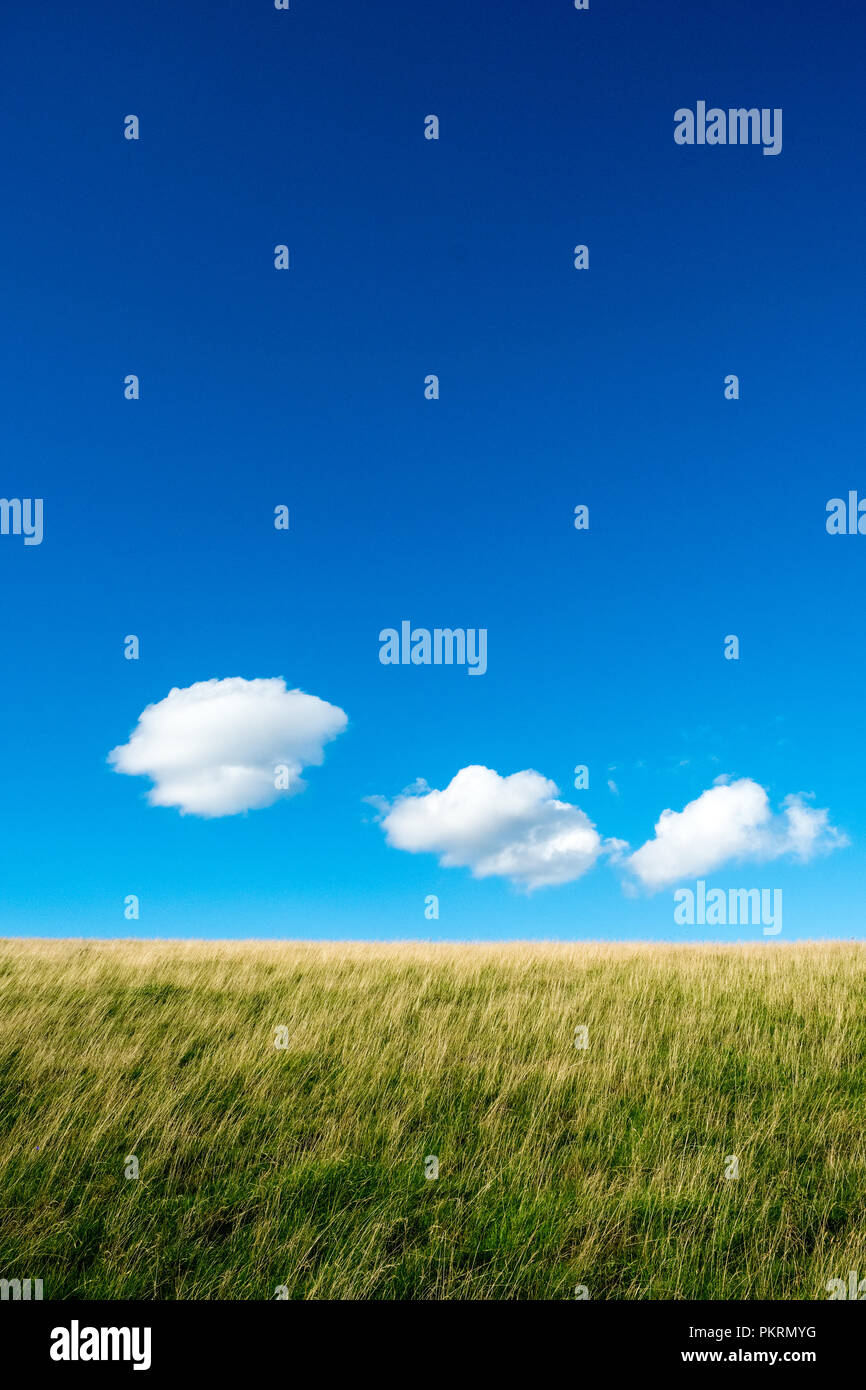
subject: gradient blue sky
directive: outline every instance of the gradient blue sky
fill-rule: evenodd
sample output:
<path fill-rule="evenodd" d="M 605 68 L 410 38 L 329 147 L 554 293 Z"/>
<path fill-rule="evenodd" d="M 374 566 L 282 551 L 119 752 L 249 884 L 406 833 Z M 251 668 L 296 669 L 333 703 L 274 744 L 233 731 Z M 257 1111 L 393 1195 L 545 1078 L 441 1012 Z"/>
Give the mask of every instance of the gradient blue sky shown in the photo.
<path fill-rule="evenodd" d="M 292 4 L 157 3 L 8 6 L 2 21 L 4 349 L 2 496 L 45 498 L 45 540 L 38 548 L 3 535 L 2 932 L 56 935 L 687 939 L 703 932 L 673 926 L 672 893 L 627 897 L 614 867 L 533 895 L 388 847 L 365 797 L 397 794 L 418 776 L 441 788 L 466 764 L 543 772 L 607 834 L 641 845 L 664 808 L 680 809 L 723 773 L 757 780 L 777 805 L 788 792 L 810 792 L 852 843 L 824 860 L 722 870 L 705 876 L 714 887 L 782 887 L 785 938 L 863 935 L 864 739 L 863 538 L 826 535 L 826 499 L 865 487 L 862 8 L 848 3 L 655 4 L 647 0 L 480 4 L 292 0 Z M 351 722 L 299 796 L 265 810 L 212 821 L 146 805 L 147 780 L 116 775 L 105 762 L 148 704 L 198 680 L 276 675 L 345 709 Z M 406 617 L 421 626 L 487 627 L 489 672 L 381 666 L 377 633 Z M 697 102 L 784 109 L 784 150 L 677 147 L 672 114 Z M 290 533 L 272 530 L 275 504 L 291 507 Z M 590 272 L 572 269 L 575 243 L 590 245 Z M 741 637 L 741 661 L 722 660 L 725 634 Z M 290 245 L 292 270 L 273 270 L 275 244 Z M 573 506 L 590 505 L 590 532 L 573 530 Z M 141 636 L 141 660 L 123 660 L 125 634 Z M 424 401 L 425 374 L 441 376 L 441 400 Z M 590 766 L 590 790 L 573 791 L 574 764 Z M 124 401 L 123 378 L 141 376 L 141 401 Z M 741 400 L 723 399 L 724 375 L 739 374 Z M 141 920 L 123 920 L 127 893 L 141 896 Z M 122 138 L 128 112 L 142 120 L 138 143 Z M 424 896 L 440 895 L 440 921 L 424 920 Z M 439 142 L 422 138 L 428 112 L 441 119 Z M 762 940 L 760 928 L 712 934 Z"/>

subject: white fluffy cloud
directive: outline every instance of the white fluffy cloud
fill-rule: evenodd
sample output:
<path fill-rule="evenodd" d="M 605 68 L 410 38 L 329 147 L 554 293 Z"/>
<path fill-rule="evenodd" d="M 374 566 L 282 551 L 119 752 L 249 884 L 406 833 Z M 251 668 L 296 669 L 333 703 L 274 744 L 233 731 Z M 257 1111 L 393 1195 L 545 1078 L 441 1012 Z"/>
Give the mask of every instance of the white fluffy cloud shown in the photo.
<path fill-rule="evenodd" d="M 128 742 L 112 750 L 108 760 L 119 773 L 150 776 L 154 784 L 147 797 L 151 805 L 178 807 L 181 812 L 206 817 L 220 817 L 266 806 L 305 787 L 300 775 L 303 767 L 323 763 L 323 745 L 345 730 L 348 717 L 341 709 L 299 690 L 288 690 L 282 678 L 254 679 L 232 678 L 202 681 L 183 689 L 173 688 L 166 698 L 144 709 Z M 278 768 L 286 769 L 279 779 L 287 785 L 276 786 Z"/>
<path fill-rule="evenodd" d="M 436 852 L 443 867 L 469 867 L 477 878 L 500 876 L 529 889 L 569 882 L 589 871 L 602 852 L 616 852 L 620 842 L 603 841 L 589 818 L 577 806 L 557 800 L 557 785 L 531 769 L 503 777 L 485 766 L 468 766 L 460 770 L 444 790 L 430 790 L 423 781 L 390 804 L 380 802 L 381 822 L 390 845 L 411 852 Z"/>
<path fill-rule="evenodd" d="M 789 854 L 802 861 L 847 844 L 847 838 L 830 825 L 828 810 L 809 807 L 801 795 L 786 796 L 780 813 L 773 814 L 766 791 L 754 781 L 746 778 L 728 783 L 721 779 L 680 811 L 664 810 L 655 827 L 655 835 L 623 862 L 645 888 L 654 891 L 713 870 L 729 860 L 750 860 L 767 861 Z"/>

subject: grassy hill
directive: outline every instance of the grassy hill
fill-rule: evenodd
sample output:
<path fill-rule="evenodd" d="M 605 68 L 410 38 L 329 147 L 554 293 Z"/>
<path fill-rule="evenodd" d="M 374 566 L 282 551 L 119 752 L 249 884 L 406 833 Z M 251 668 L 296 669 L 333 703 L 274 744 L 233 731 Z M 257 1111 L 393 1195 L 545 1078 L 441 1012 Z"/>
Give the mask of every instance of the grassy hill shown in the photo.
<path fill-rule="evenodd" d="M 45 1298 L 268 1299 L 282 1286 L 291 1298 L 566 1299 L 584 1284 L 591 1299 L 826 1299 L 825 1281 L 866 1267 L 866 946 L 848 943 L 738 946 L 198 943 L 0 940 L 0 1277 L 43 1278 Z"/>

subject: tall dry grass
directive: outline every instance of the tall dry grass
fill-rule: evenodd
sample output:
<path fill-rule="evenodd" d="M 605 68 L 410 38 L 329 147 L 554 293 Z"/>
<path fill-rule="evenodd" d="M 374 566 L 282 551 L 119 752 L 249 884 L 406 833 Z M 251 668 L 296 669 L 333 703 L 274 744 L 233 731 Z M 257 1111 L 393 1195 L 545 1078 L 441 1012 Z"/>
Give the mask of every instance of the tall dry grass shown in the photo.
<path fill-rule="evenodd" d="M 583 1284 L 592 1298 L 826 1298 L 825 1282 L 857 1268 L 866 1278 L 866 1079 L 866 946 L 858 944 L 711 946 L 500 944 L 495 945 L 102 942 L 0 941 L 0 1277 L 43 1278 L 46 1298 L 271 1298 L 278 1285 L 303 1298 L 568 1298 Z M 123 1175 L 130 1154 L 141 1164 L 137 1181 Z M 274 1047 L 277 1025 L 288 1027 L 288 1049 Z M 427 1156 L 439 1157 L 438 1179 L 424 1176 Z M 588 1048 L 575 1047 L 576 1026 L 588 1028 Z M 739 1160 L 739 1178 L 725 1178 L 731 1155 Z"/>

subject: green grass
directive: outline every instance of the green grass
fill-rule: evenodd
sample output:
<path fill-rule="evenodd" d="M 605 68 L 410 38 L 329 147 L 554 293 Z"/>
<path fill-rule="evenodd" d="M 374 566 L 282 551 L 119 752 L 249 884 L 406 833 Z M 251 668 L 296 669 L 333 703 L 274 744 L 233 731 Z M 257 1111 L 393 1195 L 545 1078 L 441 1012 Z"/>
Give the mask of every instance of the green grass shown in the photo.
<path fill-rule="evenodd" d="M 866 946 L 849 943 L 699 947 L 517 944 L 488 946 L 32 941 L 0 940 L 0 1277 L 43 1278 L 45 1298 L 267 1299 L 283 1284 L 292 1298 L 564 1299 L 583 1283 L 593 1299 L 824 1299 L 826 1281 L 857 1269 L 866 1278 Z M 439 1156 L 439 1179 L 424 1177 L 427 1155 Z M 139 1179 L 124 1178 L 125 1159 L 139 1159 Z M 576 1025 L 589 1027 L 588 1048 L 575 1047 Z M 275 1048 L 275 1028 L 288 1026 L 288 1049 Z M 724 1177 L 729 1154 L 739 1158 L 739 1178 Z"/>

